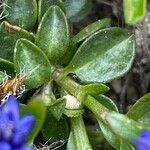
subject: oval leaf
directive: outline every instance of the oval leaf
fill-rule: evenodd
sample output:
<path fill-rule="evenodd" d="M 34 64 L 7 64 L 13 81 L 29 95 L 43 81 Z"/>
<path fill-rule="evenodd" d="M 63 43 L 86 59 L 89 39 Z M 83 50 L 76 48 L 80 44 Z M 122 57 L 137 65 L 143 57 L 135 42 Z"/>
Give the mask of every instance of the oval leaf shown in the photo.
<path fill-rule="evenodd" d="M 38 3 L 38 8 L 39 6 L 38 11 L 38 17 L 39 23 L 40 21 L 42 18 L 42 17 L 46 11 L 47 11 L 50 6 L 55 5 L 59 6 L 61 9 L 64 9 L 64 6 L 61 0 L 39 0 Z"/>
<path fill-rule="evenodd" d="M 58 61 L 66 52 L 68 48 L 69 44 L 69 31 L 68 27 L 67 20 L 62 10 L 57 6 L 51 6 L 48 10 L 43 17 L 38 29 L 38 31 L 36 37 L 36 45 L 40 47 L 48 57 L 51 62 L 54 63 L 58 62 Z"/>
<path fill-rule="evenodd" d="M 135 24 L 143 19 L 146 14 L 147 6 L 147 0 L 124 0 L 124 10 L 126 24 L 127 23 L 132 25 Z"/>
<path fill-rule="evenodd" d="M 10 24 L 7 22 L 2 22 L 1 26 L 0 27 L 0 55 L 1 58 L 11 61 L 13 61 L 13 57 L 15 44 L 18 39 L 23 38 L 27 39 L 31 41 L 34 41 L 34 39 L 33 35 L 28 32 L 17 26 L 14 26 Z"/>
<path fill-rule="evenodd" d="M 13 63 L 8 61 L 1 58 L 0 59 L 0 70 L 4 72 L 5 72 L 10 75 L 14 75 L 15 71 L 14 70 L 14 64 Z"/>
<path fill-rule="evenodd" d="M 26 29 L 32 29 L 36 22 L 37 18 L 37 5 L 36 0 L 5 0 L 5 4 L 6 4 L 5 10 L 6 20 L 11 23 L 19 26 Z"/>
<path fill-rule="evenodd" d="M 41 85 L 50 80 L 51 72 L 51 67 L 47 57 L 46 56 L 39 48 L 29 41 L 25 39 L 22 39 L 18 40 L 15 47 L 14 62 L 15 68 L 18 74 L 22 74 L 21 73 L 26 76 L 25 83 L 28 89 L 35 88 L 36 88 Z"/>
<path fill-rule="evenodd" d="M 138 100 L 137 101 L 129 110 L 127 114 L 128 117 L 136 121 L 142 122 L 143 124 L 150 125 L 150 94 L 147 94 L 145 95 Z"/>
<path fill-rule="evenodd" d="M 113 112 L 107 113 L 109 112 L 104 112 L 102 115 L 103 120 L 104 120 L 116 135 L 117 135 L 123 139 L 128 141 L 132 143 L 134 143 L 133 138 L 138 137 L 140 133 L 145 127 L 141 124 L 131 119 L 130 119 L 124 115 L 117 113 Z"/>
<path fill-rule="evenodd" d="M 91 0 L 65 0 L 65 5 L 67 18 L 71 20 L 73 22 L 78 22 L 85 18 L 89 13 L 91 10 Z"/>
<path fill-rule="evenodd" d="M 66 141 L 68 139 L 69 133 L 69 128 L 68 123 L 65 117 L 63 117 L 58 121 L 55 117 L 54 118 L 52 114 L 48 113 L 43 127 L 42 130 L 43 136 L 52 143 L 58 141 L 63 140 L 61 141 Z"/>
<path fill-rule="evenodd" d="M 90 83 L 92 84 L 82 85 L 81 86 L 81 91 L 85 91 L 84 92 L 89 94 L 92 95 L 97 95 L 107 93 L 105 92 L 109 91 L 109 87 L 106 86 L 106 85 L 99 83 Z"/>
<path fill-rule="evenodd" d="M 73 37 L 73 41 L 76 43 L 78 43 L 84 40 L 90 36 L 90 35 L 94 33 L 100 29 L 104 28 L 109 27 L 111 23 L 110 24 L 110 19 L 106 18 L 105 19 L 99 20 L 89 25 L 82 30 L 76 35 Z"/>
<path fill-rule="evenodd" d="M 67 73 L 74 72 L 82 81 L 89 82 L 108 82 L 113 79 L 121 76 L 129 70 L 132 64 L 134 57 L 134 44 L 133 35 L 132 35 L 126 31 L 124 31 L 119 28 L 108 28 L 110 29 L 99 30 L 101 31 L 95 33 L 94 35 L 89 37 L 79 48 L 69 65 L 65 68 L 64 73 L 69 74 Z"/>

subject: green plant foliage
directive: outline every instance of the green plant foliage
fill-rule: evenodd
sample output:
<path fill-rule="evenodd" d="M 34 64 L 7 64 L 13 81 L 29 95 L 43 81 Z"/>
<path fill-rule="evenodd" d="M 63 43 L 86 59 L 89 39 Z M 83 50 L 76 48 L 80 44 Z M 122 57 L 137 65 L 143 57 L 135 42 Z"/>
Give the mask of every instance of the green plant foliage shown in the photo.
<path fill-rule="evenodd" d="M 47 11 L 50 6 L 54 5 L 58 6 L 62 9 L 64 9 L 64 4 L 60 1 L 62 0 L 39 0 L 38 3 L 38 17 L 39 23 L 41 21 L 42 17 L 46 11 Z"/>
<path fill-rule="evenodd" d="M 97 31 L 101 29 L 109 27 L 111 23 L 110 24 L 110 19 L 108 18 L 104 18 L 106 19 L 99 20 L 91 24 L 86 27 L 73 37 L 73 41 L 76 43 L 78 43 L 84 40 Z"/>
<path fill-rule="evenodd" d="M 51 66 L 45 54 L 35 45 L 29 41 L 25 39 L 22 39 L 18 40 L 15 47 L 14 62 L 15 68 L 18 74 L 20 74 L 22 73 L 25 78 L 25 85 L 26 85 L 28 89 L 36 88 L 45 83 L 46 82 L 50 81 L 51 75 Z"/>
<path fill-rule="evenodd" d="M 146 14 L 147 4 L 147 0 L 124 0 L 124 12 L 126 24 L 127 23 L 132 25 L 135 24 L 143 19 Z"/>
<path fill-rule="evenodd" d="M 103 120 L 104 120 L 113 131 L 116 134 L 120 137 L 124 139 L 125 140 L 130 141 L 131 143 L 135 141 L 132 141 L 134 137 L 140 136 L 139 135 L 142 129 L 146 128 L 141 124 L 131 119 L 130 119 L 123 115 L 118 113 L 113 112 L 109 113 L 105 113 L 105 111 L 102 115 Z M 125 128 L 122 128 L 123 127 Z"/>
<path fill-rule="evenodd" d="M 64 73 L 74 72 L 82 81 L 91 82 L 108 82 L 113 79 L 123 75 L 125 73 L 129 70 L 133 61 L 134 57 L 134 44 L 133 35 L 129 33 L 118 28 L 110 28 L 108 29 L 100 30 L 88 38 L 79 48 L 71 61 L 67 67 L 65 68 Z"/>
<path fill-rule="evenodd" d="M 66 52 L 69 46 L 69 41 L 70 43 L 69 36 L 69 31 L 68 27 L 67 20 L 62 10 L 57 6 L 51 6 L 43 17 L 43 18 L 39 26 L 38 31 L 36 36 L 36 40 L 35 42 L 37 46 L 39 46 L 48 57 L 51 62 L 54 63 L 58 62 L 59 59 L 63 57 Z"/>
<path fill-rule="evenodd" d="M 13 63 L 8 61 L 1 58 L 0 59 L 0 65 L 1 63 L 0 68 L 1 71 L 5 71 L 6 73 L 10 75 L 14 75 L 14 64 Z"/>
<path fill-rule="evenodd" d="M 33 98 L 35 99 L 31 99 L 29 103 L 26 105 L 21 105 L 21 112 L 22 116 L 27 115 L 25 114 L 30 114 L 34 115 L 36 121 L 33 129 L 29 136 L 28 143 L 33 144 L 34 139 L 37 135 L 41 128 L 44 122 L 46 114 L 46 109 L 44 105 L 44 104 L 40 98 Z"/>
<path fill-rule="evenodd" d="M 75 34 L 74 25 L 85 18 L 91 11 L 91 0 L 6 0 L 6 7 L 0 6 L 6 10 L 4 15 L 8 14 L 0 26 L 0 101 L 5 100 L 4 96 L 11 94 L 21 97 L 21 115 L 30 114 L 34 115 L 36 120 L 34 128 L 29 137 L 28 144 L 33 145 L 35 139 L 40 131 L 47 142 L 47 146 L 58 141 L 63 141 L 66 145 L 66 150 L 90 150 L 95 149 L 95 146 L 101 142 L 106 143 L 106 149 L 129 150 L 135 150 L 134 138 L 138 137 L 142 130 L 149 130 L 150 114 L 149 102 L 150 94 L 145 95 L 141 98 L 131 107 L 126 115 L 120 113 L 116 105 L 112 99 L 104 95 L 109 91 L 109 87 L 104 84 L 122 76 L 130 70 L 135 56 L 135 49 L 134 34 L 124 29 L 116 27 L 110 27 L 111 23 L 109 18 L 105 18 L 94 22 L 81 30 L 79 33 Z M 146 1 L 134 1 L 125 0 L 124 4 L 126 23 L 133 24 L 141 20 L 145 13 Z M 99 124 L 99 129 L 94 129 L 86 126 L 87 121 L 83 120 L 87 113 L 85 107 L 89 109 Z M 31 96 L 31 100 L 27 105 L 26 102 Z M 26 90 L 22 90 L 25 84 Z M 32 97 L 38 95 L 37 99 Z"/>
<path fill-rule="evenodd" d="M 64 99 L 58 99 L 60 100 L 56 100 L 49 105 L 48 108 L 48 112 L 49 110 L 51 114 L 52 113 L 53 116 L 59 121 L 61 118 L 65 108 L 66 103 Z"/>
<path fill-rule="evenodd" d="M 145 95 L 138 100 L 129 110 L 127 113 L 127 116 L 132 119 L 136 121 L 140 122 L 148 126 L 150 123 L 150 94 L 147 94 Z"/>
<path fill-rule="evenodd" d="M 6 20 L 13 24 L 14 24 L 26 29 L 31 30 L 34 26 L 36 22 L 37 18 L 37 4 L 36 0 L 5 0 L 6 6 L 5 10 Z"/>
<path fill-rule="evenodd" d="M 63 140 L 61 141 L 66 141 L 68 139 L 69 135 L 69 128 L 68 123 L 66 117 L 63 116 L 59 121 L 55 118 L 52 114 L 48 113 L 46 118 L 45 121 L 44 125 L 42 129 L 42 132 L 45 138 L 48 140 L 50 139 L 50 143 L 51 141 L 52 143 L 58 141 Z"/>
<path fill-rule="evenodd" d="M 107 93 L 105 92 L 109 91 L 109 87 L 106 86 L 106 85 L 99 83 L 90 83 L 92 84 L 82 85 L 81 87 L 81 91 L 83 91 L 91 95 L 97 95 Z"/>
<path fill-rule="evenodd" d="M 118 109 L 116 105 L 113 101 L 114 100 L 112 100 L 108 97 L 104 95 L 97 95 L 99 96 L 94 96 L 95 99 L 100 103 L 110 110 L 118 112 Z"/>
<path fill-rule="evenodd" d="M 71 22 L 78 22 L 85 18 L 89 13 L 91 10 L 91 0 L 77 0 L 79 1 L 75 0 L 65 0 L 66 15 L 68 19 L 70 19 Z"/>
<path fill-rule="evenodd" d="M 12 62 L 13 61 L 13 57 L 15 44 L 18 39 L 23 38 L 27 39 L 31 41 L 34 41 L 34 38 L 32 34 L 25 30 L 17 26 L 12 25 L 5 21 L 1 23 L 0 28 L 0 56 L 2 58 L 8 60 Z"/>

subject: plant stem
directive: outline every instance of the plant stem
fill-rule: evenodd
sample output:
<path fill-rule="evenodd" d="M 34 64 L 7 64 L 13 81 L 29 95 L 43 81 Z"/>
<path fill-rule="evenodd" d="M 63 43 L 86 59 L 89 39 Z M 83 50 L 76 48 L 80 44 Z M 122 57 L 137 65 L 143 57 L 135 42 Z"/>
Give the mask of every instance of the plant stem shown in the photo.
<path fill-rule="evenodd" d="M 64 77 L 60 72 L 56 71 L 53 78 L 54 78 L 54 79 L 57 83 L 58 84 L 62 87 L 67 91 L 77 98 L 80 102 L 84 102 L 82 103 L 87 106 L 95 115 L 98 119 L 102 119 L 100 115 L 104 112 L 108 112 L 109 110 L 104 106 L 93 98 L 92 96 L 88 95 L 82 91 L 79 89 L 81 89 L 79 84 L 74 81 L 69 77 Z"/>
<path fill-rule="evenodd" d="M 73 135 L 74 142 L 75 146 L 75 150 L 92 150 L 91 146 L 89 142 L 87 134 L 83 120 L 82 115 L 77 116 L 79 117 L 74 117 L 70 118 L 71 126 L 71 128 Z"/>

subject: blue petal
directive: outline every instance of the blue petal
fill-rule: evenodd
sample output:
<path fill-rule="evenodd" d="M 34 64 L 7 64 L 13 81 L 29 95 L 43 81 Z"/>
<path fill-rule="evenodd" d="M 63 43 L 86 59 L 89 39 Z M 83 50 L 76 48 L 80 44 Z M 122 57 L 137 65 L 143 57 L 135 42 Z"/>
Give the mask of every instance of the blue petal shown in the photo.
<path fill-rule="evenodd" d="M 24 146 L 22 147 L 21 147 L 17 149 L 14 150 L 34 150 L 30 147 Z"/>
<path fill-rule="evenodd" d="M 134 141 L 136 141 L 137 149 L 138 150 L 150 150 L 150 140 L 145 138 L 138 138 Z"/>
<path fill-rule="evenodd" d="M 17 132 L 21 132 L 26 135 L 30 132 L 34 125 L 35 119 L 32 115 L 27 115 L 29 116 L 26 116 L 20 120 L 20 121 L 17 125 Z"/>
<path fill-rule="evenodd" d="M 150 141 L 150 131 L 144 130 L 143 130 L 140 135 L 140 137 L 147 138 L 149 138 Z"/>
<path fill-rule="evenodd" d="M 26 140 L 26 136 L 21 132 L 16 132 L 18 133 L 14 134 L 12 141 L 12 143 L 14 146 L 23 145 L 24 144 Z"/>
<path fill-rule="evenodd" d="M 4 142 L 0 142 L 0 150 L 11 150 L 11 146 L 8 144 Z"/>
<path fill-rule="evenodd" d="M 2 106 L 2 115 L 3 115 L 7 116 L 9 120 L 16 122 L 19 120 L 19 104 L 14 96 L 10 95 L 8 98 L 7 102 L 3 105 Z"/>

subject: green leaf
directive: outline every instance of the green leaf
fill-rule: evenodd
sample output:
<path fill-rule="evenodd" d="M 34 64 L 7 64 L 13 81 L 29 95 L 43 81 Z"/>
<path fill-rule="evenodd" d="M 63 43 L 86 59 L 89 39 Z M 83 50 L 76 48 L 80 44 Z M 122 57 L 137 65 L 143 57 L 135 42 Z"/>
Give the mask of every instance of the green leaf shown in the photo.
<path fill-rule="evenodd" d="M 70 39 L 69 38 L 69 28 L 67 22 L 67 20 L 62 10 L 57 6 L 51 6 L 47 11 L 43 17 L 38 29 L 37 35 L 36 36 L 36 40 L 35 42 L 37 46 L 39 46 L 48 57 L 51 62 L 54 63 L 58 62 L 60 58 L 62 58 L 67 51 L 69 46 Z M 64 57 L 63 59 L 65 59 Z"/>
<path fill-rule="evenodd" d="M 130 119 L 124 115 L 114 112 L 109 112 L 111 113 L 106 112 L 105 111 L 102 115 L 103 120 L 105 121 L 107 125 L 111 128 L 113 132 L 121 138 L 128 141 L 132 143 L 134 143 L 133 138 L 139 136 L 140 133 L 145 127 L 141 124 L 131 119 Z"/>
<path fill-rule="evenodd" d="M 19 26 L 23 28 L 31 30 L 34 26 L 36 22 L 37 18 L 37 4 L 36 0 L 5 0 L 6 7 L 5 8 L 5 13 L 6 17 L 5 17 L 7 21 L 11 23 Z"/>
<path fill-rule="evenodd" d="M 99 20 L 89 25 L 82 30 L 76 35 L 73 37 L 73 41 L 76 43 L 79 43 L 84 40 L 97 31 L 104 28 L 109 27 L 111 23 L 110 20 L 111 19 L 106 18 L 105 19 Z"/>
<path fill-rule="evenodd" d="M 25 114 L 30 114 L 34 116 L 35 118 L 35 123 L 34 127 L 32 131 L 29 135 L 28 143 L 31 144 L 33 144 L 33 142 L 39 131 L 40 131 L 45 119 L 46 111 L 46 106 L 45 108 L 44 104 L 41 99 L 37 98 L 35 98 L 31 100 L 28 104 L 29 105 L 21 105 L 21 112 L 22 116 L 27 115 Z"/>
<path fill-rule="evenodd" d="M 39 6 L 38 11 L 38 21 L 40 22 L 42 18 L 42 17 L 48 9 L 50 6 L 54 5 L 58 6 L 62 9 L 64 9 L 64 6 L 61 0 L 39 0 L 38 3 L 38 8 Z"/>
<path fill-rule="evenodd" d="M 108 82 L 113 79 L 121 76 L 127 72 L 130 68 L 132 64 L 134 57 L 135 50 L 134 47 L 134 36 L 126 31 L 119 28 L 109 28 L 107 29 L 101 30 L 97 32 L 93 35 L 88 38 L 79 48 L 73 58 L 69 65 L 64 69 L 64 73 L 67 74 L 71 72 L 74 72 L 82 81 L 87 82 Z"/>
<path fill-rule="evenodd" d="M 121 140 L 120 150 L 135 150 L 135 148 L 133 147 L 134 146 L 129 143 L 127 143 L 123 140 Z"/>
<path fill-rule="evenodd" d="M 97 95 L 107 93 L 105 92 L 109 91 L 109 87 L 106 86 L 106 85 L 99 83 L 90 83 L 92 84 L 82 85 L 81 87 L 81 91 L 83 91 L 91 95 Z"/>
<path fill-rule="evenodd" d="M 124 0 L 124 10 L 126 24 L 127 23 L 132 25 L 135 24 L 143 19 L 146 14 L 147 4 L 147 0 Z"/>
<path fill-rule="evenodd" d="M 49 139 L 51 143 L 56 142 L 61 140 L 66 141 L 68 139 L 69 135 L 69 128 L 68 123 L 65 117 L 64 116 L 58 121 L 55 117 L 54 118 L 52 114 L 48 113 L 43 127 L 42 130 L 43 135 L 48 141 Z"/>
<path fill-rule="evenodd" d="M 127 116 L 132 119 L 136 121 L 141 122 L 141 123 L 146 125 L 150 125 L 150 93 L 148 94 L 147 94 L 142 97 L 138 100 L 137 101 L 129 110 L 127 113 Z"/>
<path fill-rule="evenodd" d="M 119 112 L 119 111 L 116 105 L 113 101 L 114 100 L 112 100 L 108 97 L 104 95 L 97 95 L 99 96 L 94 96 L 95 99 L 100 103 L 110 110 L 114 111 Z"/>
<path fill-rule="evenodd" d="M 90 143 L 92 146 L 93 147 L 94 147 L 98 145 L 102 142 L 104 141 L 104 137 L 102 133 L 99 129 L 94 129 L 87 127 L 89 128 L 85 128 L 87 129 L 87 133 L 89 138 Z"/>
<path fill-rule="evenodd" d="M 14 64 L 13 63 L 8 61 L 1 58 L 0 59 L 0 69 L 1 71 L 5 71 L 6 73 L 10 75 L 14 75 L 15 74 L 14 69 Z"/>
<path fill-rule="evenodd" d="M 12 25 L 7 22 L 4 21 L 0 26 L 0 42 L 1 40 L 0 45 L 0 57 L 7 60 L 12 61 L 13 61 L 13 57 L 15 44 L 18 39 L 23 38 L 27 39 L 31 41 L 34 41 L 34 39 L 33 35 L 25 30 L 22 29 L 22 28 L 15 26 Z"/>
<path fill-rule="evenodd" d="M 98 123 L 103 134 L 108 143 L 113 147 L 118 150 L 120 150 L 120 141 L 119 143 L 120 140 L 118 136 L 109 128 L 111 127 L 108 127 L 108 125 L 102 121 L 97 118 Z"/>
<path fill-rule="evenodd" d="M 91 7 L 92 3 L 91 5 L 91 0 L 65 0 L 65 2 L 66 14 L 67 18 L 71 20 L 71 22 L 78 22 L 85 18 L 90 12 L 91 11 Z"/>
<path fill-rule="evenodd" d="M 65 107 L 66 104 L 65 99 L 59 99 L 54 102 L 49 106 L 48 107 L 48 111 L 50 111 L 54 117 L 58 120 L 60 120 L 61 117 L 64 111 Z"/>
<path fill-rule="evenodd" d="M 47 57 L 46 56 L 39 48 L 29 41 L 25 39 L 22 39 L 18 40 L 15 47 L 14 62 L 15 68 L 18 74 L 23 73 L 21 74 L 25 75 L 25 85 L 26 85 L 28 89 L 36 88 L 45 83 L 49 81 L 51 76 L 51 67 Z"/>

